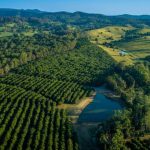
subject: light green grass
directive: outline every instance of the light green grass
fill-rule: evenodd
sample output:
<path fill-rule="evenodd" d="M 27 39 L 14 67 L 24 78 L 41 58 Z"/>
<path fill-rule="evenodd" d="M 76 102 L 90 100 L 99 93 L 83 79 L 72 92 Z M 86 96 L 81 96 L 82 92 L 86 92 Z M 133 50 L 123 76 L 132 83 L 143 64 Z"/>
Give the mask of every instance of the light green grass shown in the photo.
<path fill-rule="evenodd" d="M 143 58 L 149 55 L 150 55 L 150 37 L 143 37 L 145 38 L 141 38 L 127 42 L 118 42 L 117 45 L 120 49 L 124 49 L 132 55 L 133 55 L 135 59 L 138 59 Z"/>
<path fill-rule="evenodd" d="M 14 27 L 15 25 L 15 23 L 9 23 L 5 25 L 8 27 Z"/>
<path fill-rule="evenodd" d="M 5 27 L 0 27 L 0 32 L 4 31 L 5 29 Z"/>
<path fill-rule="evenodd" d="M 111 26 L 103 28 L 99 29 L 93 30 L 87 32 L 88 35 L 94 43 L 94 40 L 96 43 L 95 39 L 99 40 L 97 42 L 97 43 L 102 44 L 106 42 L 109 43 L 113 41 L 120 40 L 122 36 L 124 36 L 126 31 L 129 30 L 133 30 L 134 28 L 130 26 L 126 27 L 120 26 Z"/>
<path fill-rule="evenodd" d="M 101 45 L 98 46 L 100 47 L 105 51 L 117 62 L 124 62 L 125 65 L 132 65 L 133 63 L 134 56 L 130 55 L 131 54 L 124 56 L 120 56 L 119 53 L 119 49 L 108 48 L 108 47 Z"/>
<path fill-rule="evenodd" d="M 87 33 L 91 41 L 91 42 L 95 43 L 101 47 L 102 48 L 118 62 L 125 62 L 126 65 L 133 64 L 135 60 L 136 61 L 140 61 L 143 58 L 149 55 L 150 55 L 150 36 L 148 36 L 142 37 L 138 39 L 134 39 L 130 41 L 125 41 L 119 42 L 118 40 L 122 39 L 122 38 L 128 30 L 132 30 L 137 29 L 130 26 L 126 27 L 116 26 L 109 26 L 109 27 L 88 31 Z M 109 43 L 114 41 L 118 41 L 115 46 L 117 48 L 110 48 L 103 45 L 105 42 L 108 43 Z M 137 33 L 143 34 L 149 32 L 150 32 L 150 27 L 145 27 L 147 28 L 139 29 L 138 28 Z M 120 50 L 126 50 L 128 54 L 125 56 L 120 56 L 119 54 Z"/>
<path fill-rule="evenodd" d="M 101 44 L 104 44 L 105 42 L 109 43 L 113 41 L 117 41 L 121 39 L 122 37 L 123 36 L 124 36 L 126 31 L 136 29 L 130 26 L 126 27 L 120 26 L 110 26 L 108 27 L 107 27 L 99 29 L 88 31 L 87 33 L 91 41 L 91 42 L 95 43 L 105 51 L 118 62 L 125 62 L 126 66 L 127 65 L 133 64 L 133 59 L 132 61 L 133 56 L 132 55 L 120 56 L 119 51 L 122 49 L 116 49 L 107 47 Z M 99 41 L 95 41 L 96 38 Z"/>
<path fill-rule="evenodd" d="M 137 32 L 141 34 L 148 33 L 150 33 L 150 28 L 148 26 L 147 28 L 139 29 Z"/>
<path fill-rule="evenodd" d="M 0 32 L 0 37 L 3 37 L 12 36 L 13 33 L 9 32 Z"/>
<path fill-rule="evenodd" d="M 38 32 L 24 32 L 22 33 L 26 36 L 32 36 Z"/>

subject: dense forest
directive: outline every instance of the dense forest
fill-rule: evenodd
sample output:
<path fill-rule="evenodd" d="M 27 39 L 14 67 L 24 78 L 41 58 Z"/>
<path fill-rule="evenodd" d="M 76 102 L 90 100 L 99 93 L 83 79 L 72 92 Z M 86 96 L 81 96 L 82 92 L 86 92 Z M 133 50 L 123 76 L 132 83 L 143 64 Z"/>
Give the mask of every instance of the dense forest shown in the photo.
<path fill-rule="evenodd" d="M 75 36 L 74 38 L 73 33 L 66 34 L 61 36 L 48 34 L 44 33 L 40 33 L 42 34 L 36 34 L 32 36 L 28 36 L 17 34 L 18 35 L 15 34 L 10 37 L 6 37 L 0 38 L 0 74 L 2 75 L 8 73 L 10 69 L 15 68 L 18 66 L 28 62 L 29 61 L 45 57 L 50 54 L 54 54 L 55 52 L 68 50 L 73 49 L 76 43 Z"/>
<path fill-rule="evenodd" d="M 125 25 L 130 24 L 134 26 L 142 26 L 143 24 L 150 25 L 150 16 L 135 16 L 129 15 L 111 16 L 107 16 L 99 14 L 91 14 L 80 12 L 69 13 L 67 12 L 57 12 L 55 13 L 45 12 L 37 10 L 24 10 L 6 9 L 0 9 L 0 18 L 1 22 L 12 22 L 12 21 L 16 22 L 25 21 L 23 20 L 29 21 L 32 25 L 33 23 L 37 25 L 41 23 L 43 24 L 51 22 L 59 23 L 63 23 L 65 25 L 70 25 L 80 28 L 78 29 L 83 29 L 85 30 L 98 28 L 111 25 Z"/>
<path fill-rule="evenodd" d="M 122 64 L 120 64 L 116 66 L 114 74 L 113 74 L 107 78 L 107 86 L 117 93 L 123 101 L 126 107 L 126 109 L 122 111 L 118 111 L 111 119 L 99 125 L 99 128 L 97 132 L 97 139 L 99 144 L 102 149 L 111 149 L 111 150 L 115 149 L 119 150 L 120 149 L 141 149 L 148 150 L 149 148 L 150 142 L 146 137 L 150 132 L 150 101 L 149 103 L 150 95 L 150 91 L 149 93 L 150 85 L 150 64 L 148 63 L 142 64 L 144 63 L 138 63 L 133 66 L 126 67 Z"/>
<path fill-rule="evenodd" d="M 106 75 L 110 74 L 111 70 L 112 70 L 115 63 L 108 55 L 108 54 L 95 45 L 91 43 L 86 39 L 79 39 L 79 40 L 76 45 L 75 49 L 71 50 L 73 51 L 68 51 L 64 53 L 55 54 L 55 56 L 51 55 L 42 59 L 36 61 L 32 61 L 25 65 L 23 65 L 14 70 L 13 72 L 20 74 L 22 74 L 38 76 L 46 78 L 53 79 L 77 82 L 81 84 L 89 85 L 102 83 L 103 82 Z"/>
<path fill-rule="evenodd" d="M 121 40 L 129 40 L 138 38 L 142 36 L 149 36 L 149 32 L 142 34 L 136 32 L 144 26 L 150 25 L 150 16 L 132 16 L 128 15 L 114 16 L 108 16 L 96 14 L 89 14 L 80 12 L 70 13 L 64 12 L 52 13 L 35 10 L 0 9 L 0 149 L 5 150 L 9 149 L 42 150 L 79 150 L 78 139 L 67 111 L 57 106 L 66 104 L 73 105 L 77 104 L 94 93 L 94 87 L 106 84 L 109 89 L 118 95 L 125 107 L 124 111 L 117 111 L 112 118 L 99 124 L 96 131 L 96 141 L 99 148 L 106 150 L 141 149 L 148 150 L 150 143 L 149 139 L 150 131 L 150 77 L 150 60 L 149 56 L 145 57 L 141 62 L 136 62 L 132 65 L 126 65 L 123 63 L 118 63 L 107 53 L 103 49 L 89 41 L 85 31 L 115 25 L 133 26 L 138 29 L 130 31 L 125 31 L 125 35 Z M 109 44 L 115 47 L 115 41 Z"/>

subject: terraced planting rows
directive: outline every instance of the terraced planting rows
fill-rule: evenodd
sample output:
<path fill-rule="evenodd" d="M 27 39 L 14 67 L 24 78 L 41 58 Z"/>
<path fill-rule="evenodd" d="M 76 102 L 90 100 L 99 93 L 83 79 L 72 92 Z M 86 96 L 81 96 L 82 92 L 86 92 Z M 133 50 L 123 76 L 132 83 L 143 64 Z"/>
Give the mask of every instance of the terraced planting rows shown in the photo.
<path fill-rule="evenodd" d="M 37 77 L 36 78 L 32 76 L 20 75 L 15 74 L 11 74 L 4 77 L 5 78 L 0 78 L 0 82 L 5 83 L 11 85 L 15 85 L 18 87 L 24 88 L 24 89 L 36 92 L 36 93 L 40 94 L 49 99 L 51 99 L 56 102 L 59 103 L 76 103 L 80 100 L 86 97 L 91 95 L 93 89 L 85 87 L 76 83 L 63 81 L 54 80 Z"/>
<path fill-rule="evenodd" d="M 134 149 L 137 150 L 135 149 L 148 150 L 150 148 L 149 145 L 150 145 L 150 141 L 149 140 L 145 140 L 144 142 L 144 140 L 142 141 L 138 139 L 133 139 L 135 140 L 130 140 L 132 141 L 128 142 L 128 146 L 132 149 Z"/>
<path fill-rule="evenodd" d="M 99 84 L 103 82 L 104 82 L 106 76 L 112 72 L 115 61 L 105 52 L 100 48 L 94 44 L 90 43 L 87 39 L 82 39 L 76 44 L 76 48 L 70 51 L 68 51 L 64 53 L 60 53 L 54 56 L 53 55 L 49 55 L 49 56 L 43 59 L 35 60 L 19 67 L 13 70 L 13 74 L 14 73 L 25 75 L 35 76 L 52 79 L 57 80 L 69 81 L 77 83 L 84 85 L 92 85 Z"/>
<path fill-rule="evenodd" d="M 72 128 L 66 116 L 66 112 L 63 110 L 58 110 L 55 108 L 55 104 L 41 95 L 30 91 L 27 91 L 21 88 L 4 84 L 0 84 L 0 98 L 1 96 L 0 103 L 0 150 L 11 149 L 15 149 L 13 150 L 20 149 L 43 149 L 56 150 L 60 149 L 60 150 L 64 149 L 73 150 L 78 149 L 78 146 L 74 139 Z"/>
<path fill-rule="evenodd" d="M 92 94 L 92 89 L 88 86 L 100 84 L 111 71 L 115 63 L 105 52 L 85 39 L 83 39 L 77 44 L 75 49 L 61 53 L 61 52 L 54 55 L 50 55 L 45 58 L 36 59 L 18 67 L 10 72 L 0 77 L 0 149 L 5 150 L 9 149 L 18 150 L 24 149 L 27 150 L 74 150 L 78 150 L 78 144 L 70 122 L 66 115 L 65 111 L 55 105 L 63 103 L 71 104 L 76 103 L 80 100 Z"/>

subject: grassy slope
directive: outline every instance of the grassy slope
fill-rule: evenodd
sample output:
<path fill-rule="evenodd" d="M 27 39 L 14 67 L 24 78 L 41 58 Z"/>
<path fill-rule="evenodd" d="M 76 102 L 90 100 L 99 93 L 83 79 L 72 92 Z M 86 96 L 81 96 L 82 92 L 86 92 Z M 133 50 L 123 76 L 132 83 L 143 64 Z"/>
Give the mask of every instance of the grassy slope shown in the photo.
<path fill-rule="evenodd" d="M 131 30 L 135 28 L 129 26 L 129 27 L 110 26 L 108 27 L 107 27 L 100 29 L 92 30 L 87 32 L 87 33 L 90 38 L 91 42 L 98 44 L 101 48 L 102 48 L 118 62 L 122 62 L 120 61 L 126 62 L 127 65 L 133 63 L 132 59 L 130 59 L 134 56 L 123 56 L 125 57 L 120 56 L 118 51 L 120 50 L 116 49 L 109 48 L 103 45 L 102 44 L 106 42 L 109 43 L 113 41 L 115 41 L 120 40 L 123 35 L 124 35 L 127 30 Z M 94 40 L 97 38 L 97 41 Z"/>
<path fill-rule="evenodd" d="M 131 30 L 134 28 L 132 27 L 124 27 L 114 26 L 111 26 L 107 27 L 99 29 L 88 31 L 88 35 L 90 36 L 92 41 L 94 42 L 96 37 L 98 39 L 98 43 L 101 44 L 106 43 L 104 42 L 110 43 L 108 42 L 115 41 L 121 39 L 121 36 L 123 36 L 127 30 Z"/>
<path fill-rule="evenodd" d="M 118 62 L 125 62 L 126 66 L 127 65 L 133 64 L 133 60 L 134 56 L 132 55 L 120 56 L 118 50 L 119 49 L 114 49 L 106 47 L 107 46 L 99 45 L 103 50 L 104 50 L 110 55 Z"/>
<path fill-rule="evenodd" d="M 134 28 L 129 26 L 129 27 L 110 26 L 109 27 L 88 31 L 87 33 L 90 38 L 90 39 L 92 42 L 97 44 L 102 48 L 109 54 L 117 61 L 119 62 L 123 61 L 124 62 L 128 65 L 133 63 L 134 61 L 144 57 L 148 55 L 150 55 L 150 36 L 144 37 L 128 42 L 118 42 L 116 46 L 118 47 L 116 48 L 110 48 L 103 45 L 102 44 L 106 42 L 109 43 L 113 41 L 115 41 L 120 40 L 127 30 L 133 30 Z M 148 27 L 143 29 L 137 30 L 137 32 L 142 34 L 149 32 L 150 32 L 150 27 L 149 29 Z M 127 56 L 121 56 L 119 55 L 119 51 L 121 50 L 124 49 L 128 51 L 129 52 Z"/>
<path fill-rule="evenodd" d="M 150 55 L 150 35 L 149 37 L 141 38 L 127 42 L 120 42 L 116 45 L 121 49 L 126 49 L 129 53 L 133 55 L 135 59 L 143 58 L 149 55 Z"/>
<path fill-rule="evenodd" d="M 145 28 L 141 29 L 137 32 L 143 34 L 149 32 L 150 32 L 150 27 Z"/>
<path fill-rule="evenodd" d="M 0 37 L 4 37 L 11 36 L 16 33 L 18 33 L 18 32 L 14 30 L 17 30 L 19 27 L 19 25 L 17 25 L 14 23 L 9 23 L 4 26 L 0 26 Z M 27 23 L 26 26 L 27 27 L 30 29 L 26 29 L 26 31 L 24 31 L 24 30 L 19 33 L 21 33 L 25 35 L 26 36 L 32 36 L 37 33 L 36 31 L 32 31 L 32 29 L 29 28 L 31 28 Z"/>

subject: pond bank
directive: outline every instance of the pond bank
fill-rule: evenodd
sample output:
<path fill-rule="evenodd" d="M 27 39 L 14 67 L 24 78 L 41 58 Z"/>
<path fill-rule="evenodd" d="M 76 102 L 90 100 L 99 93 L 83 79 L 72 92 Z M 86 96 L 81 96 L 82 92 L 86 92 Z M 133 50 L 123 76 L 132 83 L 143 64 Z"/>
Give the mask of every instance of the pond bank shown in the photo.
<path fill-rule="evenodd" d="M 107 96 L 111 96 L 110 95 L 115 97 L 114 93 L 106 88 L 105 86 L 100 86 L 102 87 L 97 87 L 95 88 L 96 94 L 92 102 L 84 109 L 80 115 L 79 120 L 78 118 L 78 123 L 98 123 L 104 121 L 105 121 L 110 118 L 114 113 L 115 110 L 119 110 L 123 109 L 122 104 L 121 106 L 120 100 L 113 100 L 107 97 Z"/>
<path fill-rule="evenodd" d="M 96 140 L 96 131 L 98 124 L 102 122 L 103 121 L 105 121 L 113 116 L 114 110 L 119 110 L 123 108 L 121 104 L 119 99 L 112 100 L 112 96 L 114 99 L 116 96 L 112 91 L 108 90 L 105 86 L 100 86 L 102 87 L 95 88 L 96 94 L 94 98 L 90 104 L 85 107 L 85 108 L 80 115 L 77 121 L 74 125 L 74 128 L 76 132 L 78 137 L 80 150 L 98 150 L 99 148 L 97 147 Z"/>
<path fill-rule="evenodd" d="M 90 97 L 83 100 L 78 104 L 63 104 L 58 106 L 58 108 L 62 109 L 66 109 L 70 118 L 73 123 L 74 130 L 76 131 L 78 137 L 79 145 L 80 150 L 98 150 L 98 148 L 96 144 L 96 135 L 95 135 L 97 127 L 100 122 L 105 121 L 111 117 L 113 115 L 114 111 L 115 110 L 119 110 L 123 108 L 120 103 L 120 101 L 119 99 L 115 99 L 116 95 L 111 91 L 106 88 L 105 86 L 100 86 L 102 87 L 96 87 L 95 89 L 95 93 Z M 112 98 L 112 97 L 116 100 L 111 100 Z"/>
<path fill-rule="evenodd" d="M 72 123 L 76 123 L 77 122 L 79 117 L 82 112 L 93 100 L 96 95 L 96 92 L 94 92 L 91 96 L 86 98 L 82 100 L 77 104 L 64 104 L 58 105 L 59 110 L 60 109 L 64 109 L 67 110 L 69 117 L 70 118 Z"/>

